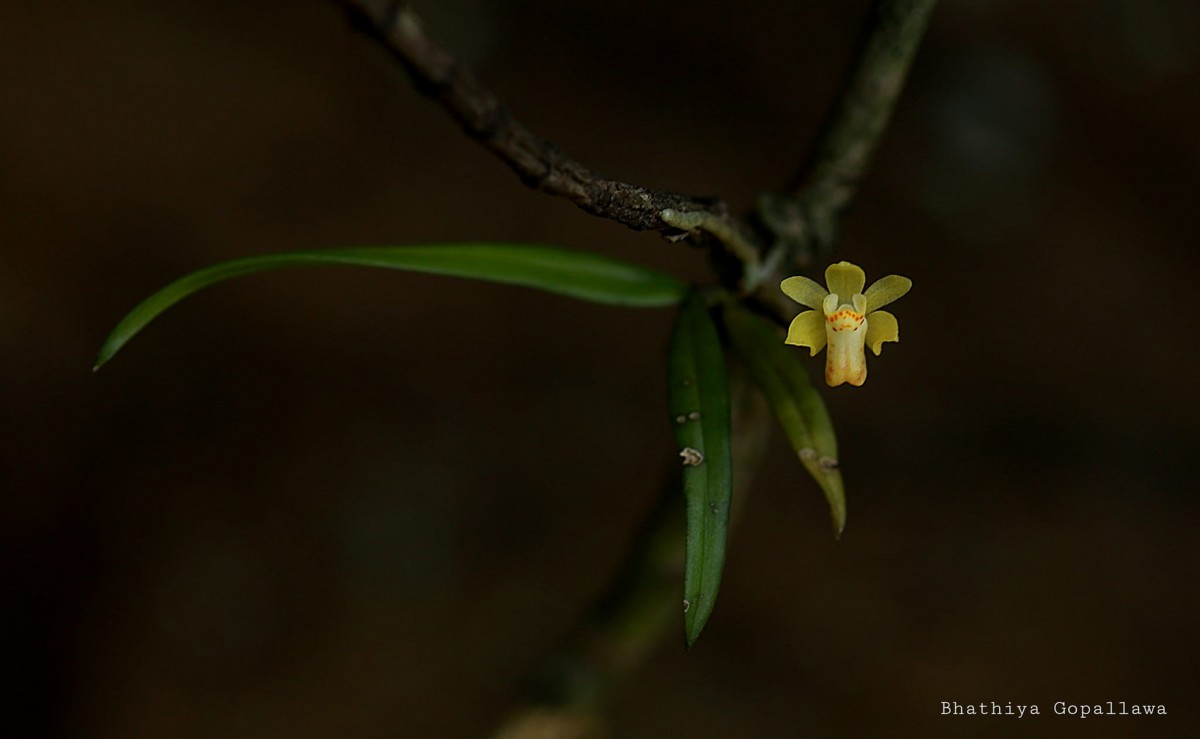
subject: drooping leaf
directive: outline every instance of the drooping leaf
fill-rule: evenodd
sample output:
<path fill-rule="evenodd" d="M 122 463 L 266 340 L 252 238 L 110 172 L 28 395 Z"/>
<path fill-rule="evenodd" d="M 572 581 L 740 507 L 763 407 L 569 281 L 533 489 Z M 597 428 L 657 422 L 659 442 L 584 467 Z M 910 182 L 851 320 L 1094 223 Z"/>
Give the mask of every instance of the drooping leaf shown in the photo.
<path fill-rule="evenodd" d="M 695 642 L 711 614 L 717 597 L 724 565 L 732 489 L 730 433 L 730 403 L 723 351 L 717 331 L 702 295 L 693 291 L 683 303 L 672 333 L 669 350 L 669 407 L 682 460 L 686 511 L 684 602 L 685 637 L 689 647 Z"/>
<path fill-rule="evenodd" d="M 526 286 L 591 302 L 633 307 L 658 307 L 679 303 L 687 288 L 672 277 L 642 267 L 595 254 L 533 245 L 477 243 L 421 246 L 390 246 L 349 248 L 270 254 L 228 261 L 192 273 L 160 289 L 134 308 L 116 327 L 104 343 L 95 364 L 98 369 L 153 319 L 188 295 L 220 281 L 261 272 L 301 266 L 344 265 L 375 267 L 462 277 Z"/>
<path fill-rule="evenodd" d="M 766 320 L 739 306 L 729 303 L 724 310 L 724 323 L 734 350 L 745 364 L 751 379 L 762 392 L 800 461 L 822 489 L 829 505 L 835 536 L 840 537 L 845 525 L 846 509 L 844 485 L 838 465 L 837 443 L 832 423 L 819 392 L 813 387 L 796 351 L 784 344 L 781 332 Z"/>

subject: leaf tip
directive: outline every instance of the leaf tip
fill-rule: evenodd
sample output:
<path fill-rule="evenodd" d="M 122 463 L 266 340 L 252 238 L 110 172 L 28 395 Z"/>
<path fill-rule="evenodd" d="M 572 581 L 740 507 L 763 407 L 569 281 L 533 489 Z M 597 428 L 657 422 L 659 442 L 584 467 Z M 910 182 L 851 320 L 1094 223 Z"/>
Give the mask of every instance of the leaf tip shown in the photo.
<path fill-rule="evenodd" d="M 832 528 L 835 540 L 840 541 L 844 531 L 846 523 L 846 508 L 844 498 L 841 494 L 829 499 Z"/>
<path fill-rule="evenodd" d="M 114 347 L 110 339 L 100 349 L 92 367 L 92 373 L 97 372 L 109 362 L 115 355 L 120 346 Z"/>
<path fill-rule="evenodd" d="M 833 523 L 833 531 L 835 540 L 840 542 L 845 528 L 845 520 L 844 515 L 840 517 L 835 517 Z"/>
<path fill-rule="evenodd" d="M 696 598 L 697 603 L 687 597 L 682 602 L 684 617 L 684 623 L 685 649 L 690 651 L 698 639 L 706 624 L 707 620 L 707 615 L 693 611 L 700 598 Z"/>

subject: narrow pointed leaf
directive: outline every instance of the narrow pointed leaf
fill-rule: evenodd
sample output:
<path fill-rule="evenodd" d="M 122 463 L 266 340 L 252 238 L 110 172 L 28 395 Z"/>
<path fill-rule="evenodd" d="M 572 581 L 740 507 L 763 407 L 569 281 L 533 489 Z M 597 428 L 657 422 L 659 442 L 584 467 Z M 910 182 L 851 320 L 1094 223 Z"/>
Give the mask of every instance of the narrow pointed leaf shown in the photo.
<path fill-rule="evenodd" d="M 717 331 L 702 296 L 694 291 L 688 296 L 680 310 L 671 338 L 669 350 L 669 406 L 682 461 L 686 511 L 684 602 L 685 637 L 689 648 L 694 644 L 712 612 L 718 592 L 724 564 L 732 488 L 730 433 L 730 405 L 723 351 Z"/>
<path fill-rule="evenodd" d="M 796 351 L 784 344 L 782 334 L 770 323 L 745 309 L 731 303 L 725 307 L 724 320 L 734 350 L 745 364 L 751 379 L 762 392 L 800 461 L 822 489 L 829 505 L 835 536 L 840 537 L 845 525 L 846 509 L 844 486 L 838 465 L 837 444 L 832 423 L 819 392 L 813 387 Z"/>
<path fill-rule="evenodd" d="M 687 288 L 670 276 L 596 254 L 531 245 L 477 243 L 422 246 L 395 246 L 363 247 L 269 254 L 229 261 L 196 271 L 162 288 L 138 305 L 120 322 L 102 346 L 95 367 L 100 367 L 152 320 L 185 297 L 205 287 L 221 281 L 255 273 L 302 266 L 345 265 L 386 268 L 469 278 L 526 286 L 587 301 L 631 307 L 658 307 L 679 303 Z"/>

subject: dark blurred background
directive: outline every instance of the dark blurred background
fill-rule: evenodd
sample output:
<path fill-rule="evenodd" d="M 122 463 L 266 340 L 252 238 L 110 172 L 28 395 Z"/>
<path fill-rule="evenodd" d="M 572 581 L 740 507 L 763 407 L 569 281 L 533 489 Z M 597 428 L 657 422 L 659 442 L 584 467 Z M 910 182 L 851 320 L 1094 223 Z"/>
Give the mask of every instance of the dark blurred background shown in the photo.
<path fill-rule="evenodd" d="M 102 337 L 141 297 L 179 275 L 225 258 L 300 248 L 481 239 L 540 242 L 593 250 L 694 278 L 707 274 L 703 254 L 592 217 L 526 188 L 412 89 L 406 77 L 328 2 L 75 0 L 0 7 L 0 463 L 6 735 L 94 737 L 482 737 L 516 699 L 519 678 L 601 592 L 654 500 L 674 453 L 665 411 L 663 347 L 671 313 L 599 307 L 513 288 L 399 273 L 337 269 L 277 273 L 219 286 L 173 309 L 99 374 L 88 372 Z M 722 599 L 697 649 L 685 654 L 679 630 L 615 695 L 613 736 L 1194 736 L 1197 729 L 1196 459 L 1200 364 L 1194 338 L 1200 162 L 1200 6 L 1189 0 L 964 0 L 939 6 L 892 126 L 846 223 L 838 254 L 869 273 L 910 275 L 916 288 L 895 307 L 905 338 L 871 363 L 870 382 L 825 393 L 839 429 L 851 514 L 843 542 L 832 541 L 822 497 L 776 438 L 731 545 Z M 601 173 L 651 187 L 725 196 L 739 210 L 786 179 L 807 150 L 849 60 L 865 1 L 768 2 L 444 0 L 416 4 L 432 34 L 457 51 L 529 126 Z M 1166 703 L 1168 718 L 1058 718 L 1051 712 L 1055 701 Z M 1041 718 L 942 718 L 945 701 L 1038 703 Z"/>

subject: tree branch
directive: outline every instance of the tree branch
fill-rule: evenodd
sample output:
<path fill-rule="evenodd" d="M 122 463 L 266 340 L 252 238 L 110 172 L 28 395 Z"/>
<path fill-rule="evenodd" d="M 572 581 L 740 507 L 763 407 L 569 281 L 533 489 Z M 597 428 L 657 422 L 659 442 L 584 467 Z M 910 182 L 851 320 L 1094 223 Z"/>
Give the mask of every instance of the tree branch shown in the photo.
<path fill-rule="evenodd" d="M 462 127 L 465 133 L 497 156 L 531 188 L 566 198 L 588 213 L 624 224 L 631 229 L 657 231 L 675 239 L 686 237 L 702 246 L 712 246 L 716 240 L 703 231 L 688 231 L 666 224 L 660 214 L 665 210 L 709 213 L 739 232 L 746 228 L 729 217 L 727 207 L 721 199 L 655 190 L 607 178 L 592 171 L 525 127 L 470 71 L 456 61 L 453 56 L 426 35 L 416 14 L 403 0 L 333 0 L 347 11 L 353 24 L 383 46 L 407 70 L 419 91 L 439 103 Z"/>
<path fill-rule="evenodd" d="M 831 248 L 842 211 L 850 203 L 887 126 L 937 0 L 874 0 L 851 68 L 844 81 L 836 104 L 831 108 L 815 146 L 804 166 L 788 182 L 783 193 L 766 194 L 761 202 L 759 216 L 768 231 L 776 235 L 776 245 L 786 249 L 791 262 L 805 262 Z"/>

